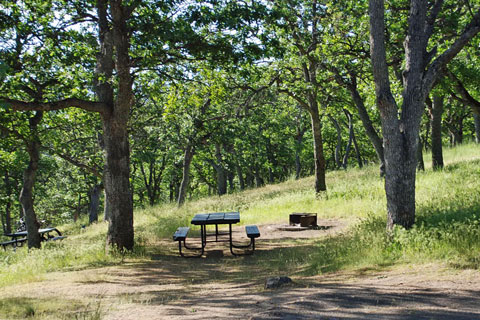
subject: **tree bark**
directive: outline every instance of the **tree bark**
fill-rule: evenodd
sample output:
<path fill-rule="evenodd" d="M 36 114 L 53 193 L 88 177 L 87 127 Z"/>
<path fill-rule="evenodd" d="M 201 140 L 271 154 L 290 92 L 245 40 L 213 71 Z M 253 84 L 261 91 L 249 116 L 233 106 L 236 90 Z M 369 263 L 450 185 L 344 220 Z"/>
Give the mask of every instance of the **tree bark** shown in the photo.
<path fill-rule="evenodd" d="M 188 188 L 190 179 L 190 167 L 194 154 L 194 147 L 190 144 L 188 144 L 185 149 L 184 155 L 183 166 L 183 176 L 178 193 L 177 205 L 179 207 L 183 205 L 185 201 Z"/>
<path fill-rule="evenodd" d="M 23 179 L 23 186 L 19 198 L 22 208 L 27 230 L 27 242 L 29 248 L 41 248 L 41 240 L 40 235 L 38 232 L 40 225 L 37 219 L 34 208 L 33 189 L 34 188 L 36 175 L 40 158 L 40 148 L 41 146 L 37 131 L 37 127 L 43 116 L 43 111 L 37 111 L 35 115 L 29 120 L 30 134 L 29 138 L 27 140 L 27 150 L 29 157 L 29 163 L 24 172 Z"/>
<path fill-rule="evenodd" d="M 439 170 L 443 169 L 444 165 L 443 159 L 442 140 L 442 125 L 443 103 L 443 97 L 437 94 L 433 95 L 433 101 L 431 110 L 430 115 L 431 137 L 432 159 L 432 166 L 433 170 Z"/>

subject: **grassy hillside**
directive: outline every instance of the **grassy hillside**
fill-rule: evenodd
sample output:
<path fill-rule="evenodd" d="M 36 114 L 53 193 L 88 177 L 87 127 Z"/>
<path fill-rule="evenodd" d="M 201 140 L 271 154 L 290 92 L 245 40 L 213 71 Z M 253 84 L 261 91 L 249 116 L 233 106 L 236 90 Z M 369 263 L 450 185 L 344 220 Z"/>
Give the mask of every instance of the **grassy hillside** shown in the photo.
<path fill-rule="evenodd" d="M 41 279 L 45 273 L 58 270 L 72 270 L 120 263 L 124 260 L 150 260 L 150 253 L 165 250 L 156 245 L 159 239 L 170 238 L 177 226 L 188 225 L 194 213 L 230 210 L 239 210 L 242 215 L 242 224 L 286 222 L 290 212 L 317 212 L 320 218 L 333 218 L 348 220 L 352 226 L 343 234 L 310 242 L 311 245 L 267 253 L 260 259 L 253 261 L 260 267 L 309 275 L 349 268 L 378 267 L 386 265 L 435 261 L 447 262 L 453 267 L 480 268 L 480 147 L 476 145 L 465 145 L 460 147 L 445 150 L 446 169 L 440 172 L 434 172 L 427 166 L 427 170 L 418 174 L 417 183 L 417 225 L 411 230 L 396 229 L 388 238 L 385 232 L 385 199 L 382 180 L 378 176 L 378 167 L 372 166 L 362 169 L 331 172 L 327 175 L 328 192 L 317 199 L 313 191 L 313 181 L 312 177 L 219 197 L 211 197 L 190 202 L 180 209 L 168 204 L 135 211 L 136 245 L 134 252 L 126 256 L 113 252 L 105 253 L 106 223 L 100 223 L 81 229 L 82 222 L 59 227 L 69 236 L 65 241 L 46 244 L 43 249 L 29 252 L 24 248 L 13 251 L 0 252 L 0 287 L 15 283 L 35 281 Z M 430 155 L 426 154 L 425 159 L 428 163 Z"/>

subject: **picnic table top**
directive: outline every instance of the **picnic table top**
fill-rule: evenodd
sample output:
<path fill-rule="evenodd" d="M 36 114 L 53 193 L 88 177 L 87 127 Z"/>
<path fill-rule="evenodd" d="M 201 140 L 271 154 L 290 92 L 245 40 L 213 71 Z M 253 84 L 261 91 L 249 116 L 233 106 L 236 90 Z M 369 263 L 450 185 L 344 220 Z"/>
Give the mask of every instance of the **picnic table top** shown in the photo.
<path fill-rule="evenodd" d="M 218 224 L 234 224 L 240 222 L 240 216 L 239 212 L 219 212 L 215 213 L 204 213 L 196 214 L 190 222 L 195 225 Z"/>
<path fill-rule="evenodd" d="M 27 236 L 27 231 L 20 231 L 18 232 L 5 234 L 5 236 L 12 237 L 16 237 Z M 39 233 L 41 234 L 48 233 L 52 231 L 56 231 L 60 236 L 61 234 L 58 230 L 58 229 L 51 227 L 47 228 L 43 228 L 38 230 Z"/>

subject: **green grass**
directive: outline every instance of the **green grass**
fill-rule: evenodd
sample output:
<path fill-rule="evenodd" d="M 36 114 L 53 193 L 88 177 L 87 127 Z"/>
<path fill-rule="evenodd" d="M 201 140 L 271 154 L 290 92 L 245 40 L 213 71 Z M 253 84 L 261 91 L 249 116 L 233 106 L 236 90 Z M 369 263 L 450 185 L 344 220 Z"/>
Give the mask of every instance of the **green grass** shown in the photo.
<path fill-rule="evenodd" d="M 378 178 L 378 170 L 376 166 L 327 173 L 328 192 L 320 197 L 316 197 L 313 191 L 313 177 L 295 180 L 219 197 L 209 197 L 190 202 L 179 209 L 172 203 L 135 211 L 136 246 L 134 252 L 126 256 L 105 251 L 106 224 L 101 222 L 83 229 L 80 222 L 60 227 L 68 235 L 67 239 L 49 244 L 40 250 L 28 251 L 24 247 L 14 251 L 0 252 L 0 287 L 16 283 L 37 281 L 42 279 L 46 273 L 61 270 L 74 270 L 118 264 L 124 261 L 150 261 L 150 253 L 160 251 L 164 254 L 173 252 L 156 245 L 158 239 L 170 239 L 177 226 L 188 225 L 194 213 L 237 210 L 241 212 L 242 224 L 286 222 L 290 212 L 317 212 L 320 218 L 333 218 L 350 222 L 351 227 L 340 234 L 315 240 L 287 241 L 296 245 L 260 251 L 248 260 L 239 260 L 249 269 L 271 273 L 277 271 L 291 274 L 312 275 L 345 269 L 368 268 L 380 268 L 391 265 L 437 261 L 448 264 L 454 268 L 480 268 L 480 149 L 478 145 L 469 144 L 445 151 L 446 169 L 435 173 L 429 167 L 429 154 L 425 155 L 427 170 L 417 175 L 417 222 L 414 228 L 408 231 L 398 228 L 388 237 L 385 231 L 386 205 L 382 179 Z M 221 264 L 238 264 L 236 259 L 222 259 Z"/>

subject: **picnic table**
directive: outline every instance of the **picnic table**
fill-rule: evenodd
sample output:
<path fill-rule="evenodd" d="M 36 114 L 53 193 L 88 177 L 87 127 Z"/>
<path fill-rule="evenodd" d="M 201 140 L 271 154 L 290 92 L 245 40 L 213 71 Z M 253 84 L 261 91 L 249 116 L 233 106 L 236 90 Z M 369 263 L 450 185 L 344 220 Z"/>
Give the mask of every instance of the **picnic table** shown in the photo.
<path fill-rule="evenodd" d="M 232 225 L 240 222 L 240 212 L 218 212 L 216 213 L 204 213 L 196 214 L 191 221 L 191 224 L 200 226 L 200 230 L 201 248 L 193 248 L 186 245 L 186 238 L 190 228 L 188 227 L 182 227 L 178 228 L 173 237 L 174 240 L 179 242 L 179 251 L 181 256 L 185 256 L 182 252 L 182 241 L 185 248 L 191 250 L 200 250 L 200 254 L 197 255 L 198 258 L 204 254 L 207 242 L 215 242 L 228 241 L 229 243 L 230 252 L 234 255 L 239 255 L 234 250 L 234 248 L 251 249 L 250 254 L 255 250 L 255 238 L 260 236 L 257 226 L 246 226 L 247 237 L 250 237 L 250 243 L 246 245 L 237 245 L 233 243 L 232 229 Z M 220 232 L 218 225 L 228 225 L 229 227 L 228 232 Z M 208 225 L 215 226 L 215 233 L 207 233 L 207 227 Z M 206 237 L 215 237 L 215 240 L 208 241 Z M 223 235 L 228 235 L 228 239 L 218 238 Z"/>
<path fill-rule="evenodd" d="M 8 237 L 12 237 L 10 241 L 2 242 L 0 243 L 5 250 L 7 245 L 11 245 L 15 248 L 23 245 L 23 243 L 27 241 L 27 231 L 19 231 L 17 232 L 4 234 Z M 38 230 L 40 237 L 41 241 L 51 241 L 60 240 L 66 238 L 65 236 L 62 236 L 61 232 L 57 228 L 51 227 L 43 228 Z"/>

